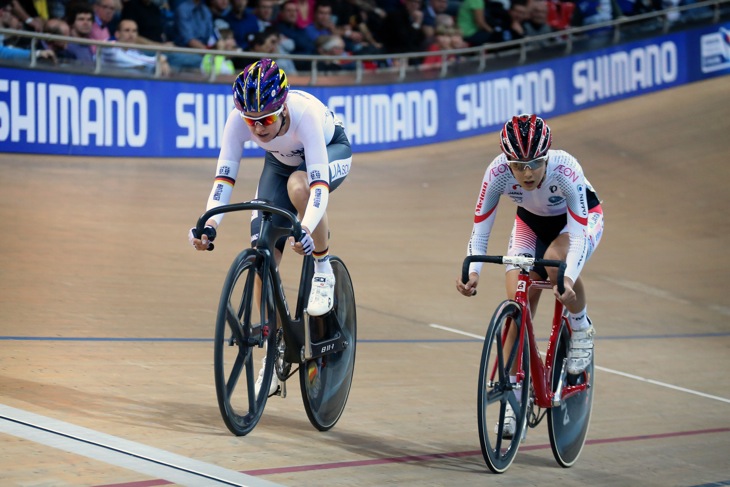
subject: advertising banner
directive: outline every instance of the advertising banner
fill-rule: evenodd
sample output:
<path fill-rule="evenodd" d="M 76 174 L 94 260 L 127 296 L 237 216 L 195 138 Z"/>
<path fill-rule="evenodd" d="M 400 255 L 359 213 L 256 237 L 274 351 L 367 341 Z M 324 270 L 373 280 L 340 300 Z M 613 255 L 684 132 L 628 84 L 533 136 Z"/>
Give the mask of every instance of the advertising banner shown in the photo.
<path fill-rule="evenodd" d="M 442 142 L 496 131 L 506 119 L 515 114 L 530 112 L 549 118 L 587 108 L 730 73 L 730 23 L 676 33 L 500 71 L 449 79 L 381 86 L 292 86 L 318 96 L 344 122 L 355 152 L 376 151 Z M 0 68 L 0 146 L 4 152 L 94 156 L 187 157 L 216 157 L 226 117 L 233 107 L 229 85 L 75 75 L 37 70 Z M 243 151 L 246 156 L 261 155 L 262 151 L 253 145 Z"/>

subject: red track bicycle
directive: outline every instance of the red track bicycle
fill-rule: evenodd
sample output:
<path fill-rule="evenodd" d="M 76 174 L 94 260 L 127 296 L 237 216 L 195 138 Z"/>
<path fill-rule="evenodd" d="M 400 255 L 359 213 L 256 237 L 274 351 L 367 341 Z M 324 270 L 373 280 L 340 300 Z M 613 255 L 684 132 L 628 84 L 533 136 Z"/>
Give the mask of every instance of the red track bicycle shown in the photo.
<path fill-rule="evenodd" d="M 575 464 L 583 448 L 589 427 L 593 396 L 593 361 L 583 373 L 576 375 L 567 375 L 567 357 L 571 332 L 565 307 L 556 299 L 549 341 L 544 362 L 536 343 L 528 297 L 531 289 L 552 289 L 553 284 L 548 280 L 533 280 L 529 273 L 535 266 L 558 267 L 558 288 L 562 295 L 565 262 L 519 256 L 467 256 L 462 266 L 462 282 L 467 282 L 470 262 L 479 262 L 516 265 L 520 268 L 515 300 L 506 300 L 497 307 L 487 330 L 480 366 L 478 393 L 478 424 L 482 454 L 490 470 L 496 473 L 504 473 L 512 463 L 529 426 L 534 429 L 547 414 L 549 436 L 553 455 L 560 466 L 569 467 Z M 505 413 L 508 402 L 515 414 L 516 430 L 510 437 L 505 430 Z M 511 339 L 507 339 L 512 326 L 518 327 Z M 509 376 L 517 377 L 514 383 Z"/>

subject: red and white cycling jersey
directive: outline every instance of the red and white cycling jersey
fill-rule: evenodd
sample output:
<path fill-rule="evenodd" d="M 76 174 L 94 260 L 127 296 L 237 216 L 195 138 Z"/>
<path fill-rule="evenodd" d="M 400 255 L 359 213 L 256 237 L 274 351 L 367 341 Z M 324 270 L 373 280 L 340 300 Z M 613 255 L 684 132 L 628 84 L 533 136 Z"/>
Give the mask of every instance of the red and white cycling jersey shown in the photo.
<path fill-rule="evenodd" d="M 566 261 L 567 267 L 565 275 L 575 281 L 588 258 L 597 245 L 602 233 L 602 218 L 591 218 L 589 223 L 589 211 L 593 206 L 600 210 L 595 193 L 590 183 L 584 176 L 581 166 L 573 156 L 563 150 L 548 150 L 549 157 L 543 179 L 536 188 L 530 191 L 524 190 L 512 173 L 505 155 L 501 154 L 495 158 L 486 170 L 476 204 L 472 234 L 468 244 L 467 255 L 483 255 L 487 253 L 488 240 L 495 220 L 500 197 L 505 196 L 509 198 L 518 206 L 539 217 L 554 217 L 566 214 L 567 220 L 565 229 L 570 235 L 570 246 Z M 470 268 L 470 272 L 480 272 L 482 263 L 473 263 Z M 592 198 L 588 197 L 587 190 Z"/>

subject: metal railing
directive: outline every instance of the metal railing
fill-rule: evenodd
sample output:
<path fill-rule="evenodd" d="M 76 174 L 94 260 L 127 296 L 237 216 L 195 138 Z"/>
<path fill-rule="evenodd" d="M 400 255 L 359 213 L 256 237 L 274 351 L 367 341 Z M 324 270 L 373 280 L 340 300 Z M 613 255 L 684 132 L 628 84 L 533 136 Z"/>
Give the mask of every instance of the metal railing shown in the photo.
<path fill-rule="evenodd" d="M 724 18 L 730 18 L 730 0 L 705 0 L 696 3 L 579 27 L 574 27 L 512 41 L 451 50 L 394 54 L 352 55 L 344 59 L 354 64 L 354 69 L 335 73 L 324 71 L 317 66 L 321 62 L 335 62 L 344 60 L 339 56 L 276 54 L 275 59 L 287 59 L 308 65 L 310 70 L 298 73 L 299 84 L 316 85 L 326 79 L 328 84 L 363 84 L 404 81 L 410 78 L 423 79 L 486 71 L 492 64 L 496 67 L 500 59 L 513 64 L 524 64 L 531 55 L 540 57 L 548 46 L 558 55 L 568 55 L 576 49 L 576 43 L 582 42 L 592 48 L 618 43 L 637 35 L 649 36 L 695 25 L 718 23 Z M 65 67 L 76 72 L 99 74 L 112 74 L 123 77 L 130 70 L 122 68 L 111 72 L 102 59 L 102 51 L 113 47 L 153 52 L 157 58 L 170 53 L 201 55 L 222 55 L 231 59 L 238 58 L 254 60 L 262 57 L 262 53 L 239 51 L 226 51 L 185 48 L 162 45 L 134 44 L 93 40 L 0 28 L 1 35 L 30 38 L 30 62 L 21 66 L 39 69 L 54 69 L 53 65 L 39 62 L 37 56 L 41 41 L 59 41 L 98 46 L 94 66 L 73 65 Z M 208 82 L 229 81 L 229 77 L 211 72 L 207 75 L 200 72 L 177 72 L 174 76 L 186 75 L 195 80 Z M 442 62 L 427 70 L 417 62 L 433 55 L 439 55 Z M 17 61 L 0 60 L 0 65 L 18 65 Z M 150 77 L 161 78 L 159 66 Z M 380 65 L 389 64 L 385 67 L 366 68 L 367 65 Z M 679 20 L 673 22 L 668 19 L 678 16 Z"/>

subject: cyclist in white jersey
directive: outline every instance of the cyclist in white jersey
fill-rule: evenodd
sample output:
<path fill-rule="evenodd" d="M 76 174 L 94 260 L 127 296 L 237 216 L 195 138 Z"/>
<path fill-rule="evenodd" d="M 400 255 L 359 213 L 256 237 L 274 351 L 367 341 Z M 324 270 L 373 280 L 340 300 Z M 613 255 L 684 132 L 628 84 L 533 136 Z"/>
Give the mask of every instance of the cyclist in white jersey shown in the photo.
<path fill-rule="evenodd" d="M 549 126 L 539 116 L 522 114 L 506 122 L 501 132 L 500 145 L 503 153 L 497 156 L 487 168 L 480 189 L 475 210 L 473 227 L 466 255 L 486 255 L 489 238 L 495 220 L 500 197 L 505 195 L 518 206 L 508 248 L 508 255 L 520 255 L 566 261 L 565 290 L 561 296 L 554 285 L 554 294 L 568 308 L 570 325 L 573 331 L 568 357 L 568 373 L 579 374 L 589 365 L 592 357 L 594 328 L 587 314 L 587 300 L 580 272 L 600 242 L 603 231 L 603 214 L 600 202 L 590 183 L 585 177 L 581 166 L 573 156 L 563 150 L 550 150 L 552 140 Z M 466 296 L 473 296 L 478 285 L 482 263 L 471 263 L 469 270 L 469 279 L 467 283 L 456 280 L 457 291 Z M 506 291 L 509 299 L 514 299 L 519 269 L 509 264 L 506 268 Z M 549 276 L 556 283 L 557 269 L 540 267 L 533 271 L 543 279 Z M 540 294 L 538 289 L 530 298 L 531 310 L 535 313 Z"/>
<path fill-rule="evenodd" d="M 289 241 L 292 250 L 302 255 L 313 254 L 315 267 L 312 287 L 307 306 L 307 313 L 312 316 L 321 316 L 332 309 L 335 279 L 329 259 L 329 225 L 326 212 L 330 193 L 338 187 L 349 173 L 352 161 L 351 147 L 342 124 L 320 100 L 308 93 L 290 89 L 286 75 L 272 59 L 262 59 L 246 67 L 237 77 L 233 85 L 233 94 L 235 109 L 231 111 L 225 124 L 214 184 L 207 202 L 206 210 L 229 203 L 246 141 L 253 141 L 266 151 L 265 161 L 256 192 L 256 198 L 267 200 L 298 214 L 302 222 L 302 238 L 297 242 L 291 237 Z M 208 250 L 223 217 L 222 213 L 206 221 L 206 231 L 200 236 L 192 228 L 188 239 L 197 250 Z M 256 212 L 252 215 L 251 230 L 252 246 L 256 243 L 260 229 L 261 215 Z M 285 240 L 277 241 L 275 256 L 277 264 L 281 261 Z M 275 224 L 283 225 L 287 221 L 282 217 L 274 215 Z M 272 386 L 273 392 L 279 386 L 275 376 Z"/>

